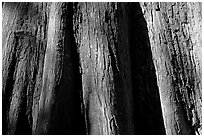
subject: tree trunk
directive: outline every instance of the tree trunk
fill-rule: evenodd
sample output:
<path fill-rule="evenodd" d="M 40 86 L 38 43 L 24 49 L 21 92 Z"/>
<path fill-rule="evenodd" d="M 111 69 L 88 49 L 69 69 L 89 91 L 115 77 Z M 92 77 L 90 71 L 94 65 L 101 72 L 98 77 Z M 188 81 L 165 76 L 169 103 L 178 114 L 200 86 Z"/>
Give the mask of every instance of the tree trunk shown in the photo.
<path fill-rule="evenodd" d="M 196 133 L 201 134 L 201 126 L 202 118 L 201 120 L 202 113 L 201 108 L 202 104 L 201 89 L 201 24 L 201 10 L 202 6 L 201 3 L 188 3 L 142 3 L 143 10 L 148 24 L 149 34 L 152 51 L 153 55 L 154 63 L 156 68 L 158 84 L 160 92 L 161 101 L 166 131 L 167 134 L 194 134 Z"/>
<path fill-rule="evenodd" d="M 64 3 L 3 3 L 2 12 L 2 105 L 2 122 L 3 134 L 104 134 L 108 135 L 127 134 L 190 134 L 201 133 L 201 107 L 202 103 L 201 96 L 201 31 L 201 3 L 195 3 L 74 3 Z"/>

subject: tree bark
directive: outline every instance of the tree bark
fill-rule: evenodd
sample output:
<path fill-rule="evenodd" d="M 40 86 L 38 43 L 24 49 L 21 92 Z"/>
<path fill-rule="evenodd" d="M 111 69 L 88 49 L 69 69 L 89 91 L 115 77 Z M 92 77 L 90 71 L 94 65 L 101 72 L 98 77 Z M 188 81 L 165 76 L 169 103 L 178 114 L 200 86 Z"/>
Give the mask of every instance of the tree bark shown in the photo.
<path fill-rule="evenodd" d="M 165 124 L 166 134 L 201 134 L 201 127 L 202 118 L 201 120 L 202 113 L 201 108 L 202 104 L 201 89 L 201 31 L 201 10 L 202 8 L 201 3 L 188 3 L 141 3 L 148 25 L 151 46 L 153 55 L 154 63 L 156 67 L 157 77 L 160 94 L 163 113 Z"/>
<path fill-rule="evenodd" d="M 43 54 L 45 47 L 44 41 L 45 37 L 46 22 L 44 22 L 46 14 L 40 8 L 47 5 L 42 4 L 20 3 L 5 3 L 3 6 L 3 24 L 2 47 L 3 60 L 2 63 L 3 67 L 2 80 L 3 78 L 2 89 L 3 94 L 2 96 L 3 106 L 2 104 L 3 112 L 3 134 L 17 134 L 23 132 L 26 134 L 31 134 L 32 118 L 31 113 L 32 105 L 32 101 L 35 83 L 35 79 L 39 77 L 39 84 L 40 82 L 40 76 L 43 59 L 44 58 Z M 38 22 L 42 24 L 37 25 Z M 41 33 L 38 36 L 37 33 Z"/>
<path fill-rule="evenodd" d="M 128 33 L 130 49 L 131 66 L 132 72 L 133 97 L 134 101 L 134 108 L 135 134 L 165 134 L 164 124 L 163 122 L 159 92 L 156 78 L 154 65 L 153 63 L 151 50 L 148 33 L 147 24 L 143 16 L 142 10 L 139 3 L 129 3 L 129 16 L 128 14 L 129 21 L 129 29 Z"/>
<path fill-rule="evenodd" d="M 117 3 L 80 3 L 76 6 L 75 25 L 76 39 L 79 47 L 82 70 L 83 95 L 84 103 L 84 109 L 87 123 L 86 123 L 88 134 L 165 134 L 158 91 L 155 72 L 151 55 L 151 49 L 149 45 L 146 23 L 142 15 L 142 11 L 139 4 Z"/>
<path fill-rule="evenodd" d="M 77 72 L 78 69 L 75 65 L 77 65 L 77 59 L 74 65 L 73 59 L 73 54 L 72 54 L 74 46 L 72 46 L 73 42 L 73 35 L 68 33 L 71 33 L 72 23 L 71 19 L 72 5 L 71 3 L 52 3 L 50 7 L 49 15 L 49 19 L 47 39 L 47 46 L 45 56 L 45 60 L 43 74 L 43 80 L 40 98 L 39 101 L 39 108 L 37 124 L 36 130 L 37 134 L 73 134 L 77 125 L 73 123 L 76 118 L 80 119 L 80 116 L 76 113 L 76 109 L 74 107 L 80 108 L 80 100 L 74 97 L 79 94 L 79 91 L 74 83 L 79 81 L 73 77 L 77 77 L 79 72 Z M 79 109 L 78 113 L 80 114 L 80 109 Z M 80 133 L 80 127 L 79 129 L 78 133 Z"/>
<path fill-rule="evenodd" d="M 127 134 L 201 134 L 202 115 L 201 110 L 202 105 L 201 90 L 201 3 L 64 3 L 3 3 L 2 12 L 2 124 L 3 134 L 104 134 L 108 135 Z"/>
<path fill-rule="evenodd" d="M 72 11 L 73 13 L 72 3 L 5 3 L 3 6 L 3 26 L 4 30 L 3 41 L 3 104 L 3 134 L 82 134 L 86 131 L 83 128 L 83 117 L 80 111 L 80 88 L 81 82 L 79 72 L 79 61 L 75 45 L 73 34 Z M 82 128 L 77 128 L 79 123 Z"/>
<path fill-rule="evenodd" d="M 127 55 L 128 44 L 127 47 L 124 46 L 127 41 L 127 37 L 121 37 L 128 27 L 125 25 L 120 25 L 125 22 L 118 12 L 121 12 L 121 14 L 125 14 L 120 4 L 114 3 L 79 3 L 75 5 L 76 12 L 74 16 L 75 26 L 76 35 L 75 35 L 77 43 L 79 48 L 81 63 L 82 72 L 83 94 L 83 99 L 84 109 L 86 120 L 87 134 L 133 134 L 133 124 L 131 120 L 132 116 L 131 109 L 130 105 L 132 104 L 131 95 L 132 91 L 131 86 L 131 78 L 130 73 L 129 59 Z M 126 57 L 127 60 L 122 60 L 121 57 Z M 124 75 L 127 76 L 127 73 L 130 77 L 124 77 Z M 122 30 L 121 27 L 125 27 Z M 125 54 L 121 54 L 122 51 Z"/>

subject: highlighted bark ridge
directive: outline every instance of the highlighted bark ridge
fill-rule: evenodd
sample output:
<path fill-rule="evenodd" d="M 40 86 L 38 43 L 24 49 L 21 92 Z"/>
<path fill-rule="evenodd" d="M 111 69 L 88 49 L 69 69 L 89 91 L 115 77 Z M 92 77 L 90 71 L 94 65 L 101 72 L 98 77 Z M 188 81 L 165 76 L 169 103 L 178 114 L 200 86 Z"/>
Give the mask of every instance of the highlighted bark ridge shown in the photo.
<path fill-rule="evenodd" d="M 156 68 L 158 85 L 160 91 L 161 103 L 163 111 L 163 115 L 165 123 L 166 133 L 169 134 L 202 134 L 201 128 L 202 114 L 201 109 L 202 105 L 201 92 L 201 34 L 201 3 L 185 3 L 142 3 L 141 5 L 143 9 L 147 23 L 154 62 Z M 159 11 L 153 8 L 155 7 L 160 8 Z"/>
<path fill-rule="evenodd" d="M 131 116 L 127 110 L 126 105 L 130 104 L 131 98 L 129 95 L 132 93 L 130 88 L 125 89 L 124 80 L 121 73 L 128 73 L 123 71 L 121 67 L 120 57 L 118 54 L 119 46 L 125 46 L 119 44 L 121 40 L 117 37 L 121 34 L 120 29 L 120 20 L 118 16 L 120 9 L 120 4 L 114 3 L 80 3 L 75 6 L 76 12 L 74 16 L 75 28 L 76 32 L 75 37 L 79 48 L 81 63 L 82 71 L 83 95 L 83 100 L 86 118 L 87 134 L 129 134 L 133 133 L 132 124 L 129 116 Z M 130 79 L 126 79 L 130 83 Z"/>

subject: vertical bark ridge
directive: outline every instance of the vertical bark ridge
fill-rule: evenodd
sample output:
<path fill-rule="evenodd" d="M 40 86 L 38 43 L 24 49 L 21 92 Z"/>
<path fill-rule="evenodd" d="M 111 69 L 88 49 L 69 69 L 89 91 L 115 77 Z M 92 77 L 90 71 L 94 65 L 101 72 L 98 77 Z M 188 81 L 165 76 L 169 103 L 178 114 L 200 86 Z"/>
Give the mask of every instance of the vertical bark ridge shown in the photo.
<path fill-rule="evenodd" d="M 37 121 L 37 126 L 35 133 L 38 134 L 84 134 L 84 124 L 81 112 L 80 111 L 80 85 L 82 85 L 80 78 L 79 65 L 79 58 L 76 47 L 73 35 L 73 3 L 52 3 L 50 7 L 49 22 L 47 36 L 48 34 L 47 46 L 45 56 L 44 68 L 43 73 L 43 82 L 39 102 L 39 109 Z M 78 128 L 79 123 L 82 127 Z"/>
<path fill-rule="evenodd" d="M 34 86 L 34 90 L 32 100 L 33 100 L 32 107 L 29 109 L 32 109 L 32 134 L 37 134 L 36 131 L 37 122 L 38 116 L 38 108 L 41 91 L 42 85 L 43 72 L 44 64 L 45 53 L 47 44 L 47 32 L 49 21 L 49 8 L 51 4 L 52 3 L 38 3 L 40 7 L 36 7 L 39 13 L 41 13 L 41 15 L 39 18 L 38 31 L 37 29 L 36 40 L 38 53 L 36 58 L 38 63 L 37 66 L 36 78 Z"/>
<path fill-rule="evenodd" d="M 145 12 L 145 16 L 148 21 L 148 27 L 150 31 L 149 33 L 151 42 L 151 46 L 153 54 L 154 62 L 157 71 L 158 85 L 160 89 L 160 93 L 164 118 L 166 122 L 165 121 L 165 126 L 167 134 L 201 134 L 201 91 L 200 93 L 201 85 L 200 83 L 201 79 L 201 72 L 200 67 L 201 59 L 201 55 L 200 51 L 201 47 L 201 32 L 199 31 L 201 27 L 201 3 L 185 3 L 143 3 L 142 6 Z M 152 7 L 156 6 L 159 7 L 159 11 Z M 151 15 L 148 13 L 150 11 Z"/>
<path fill-rule="evenodd" d="M 12 73 L 13 85 L 9 85 L 11 91 L 13 95 L 8 98 L 11 98 L 11 105 L 8 101 L 9 116 L 7 120 L 9 121 L 9 128 L 8 130 L 9 134 L 30 134 L 32 123 L 31 106 L 32 108 L 32 97 L 34 88 L 36 73 L 37 66 L 37 62 L 36 58 L 38 58 L 38 53 L 41 52 L 37 50 L 36 37 L 37 26 L 36 19 L 42 14 L 38 14 L 36 8 L 38 5 L 34 3 L 6 3 L 3 8 L 5 9 L 5 17 L 3 22 L 6 22 L 3 26 L 6 34 L 4 36 L 7 41 L 4 41 L 3 46 L 4 52 L 2 53 L 7 53 L 11 48 L 15 48 L 8 54 L 12 55 L 15 61 L 15 65 L 12 63 L 15 67 L 15 71 L 11 72 L 10 70 L 3 72 L 3 77 L 6 77 L 6 73 Z M 24 123 L 28 124 L 26 127 L 28 132 L 23 132 L 22 128 L 25 128 Z M 4 64 L 5 63 L 9 63 L 9 59 L 8 62 L 3 62 L 3 68 L 6 69 L 8 65 Z M 9 28 L 10 25 L 10 32 L 5 28 Z M 8 59 L 9 55 L 3 59 Z M 33 11 L 31 17 L 31 11 Z M 11 40 L 7 40 L 8 37 Z M 6 20 L 9 19 L 9 22 Z M 28 79 L 28 83 L 26 82 Z M 4 92 L 4 87 L 3 90 Z"/>
<path fill-rule="evenodd" d="M 79 18 L 75 18 L 75 30 L 78 30 L 75 36 L 77 43 L 79 47 L 81 63 L 82 71 L 83 95 L 85 110 L 87 112 L 86 117 L 88 132 L 88 134 L 132 134 L 131 123 L 129 119 L 127 121 L 127 114 L 125 106 L 129 102 L 125 93 L 123 79 L 121 76 L 121 72 L 123 75 L 128 72 L 122 72 L 121 69 L 120 58 L 117 52 L 121 52 L 122 51 L 117 51 L 119 46 L 125 46 L 123 45 L 119 45 L 118 35 L 119 37 L 121 31 L 119 31 L 118 7 L 118 3 L 79 3 L 76 7 L 76 15 L 74 16 L 79 16 Z M 126 122 L 128 126 L 124 126 Z M 126 91 L 131 92 L 130 89 Z M 131 95 L 128 92 L 127 95 Z M 128 130 L 127 127 L 131 127 Z"/>
<path fill-rule="evenodd" d="M 8 122 L 7 124 L 8 118 L 8 113 L 10 105 L 13 87 L 14 82 L 15 82 L 13 73 L 14 74 L 16 63 L 15 54 L 17 43 L 16 39 L 12 40 L 15 36 L 14 37 L 14 32 L 13 32 L 16 26 L 16 22 L 22 16 L 22 12 L 18 12 L 20 11 L 23 10 L 23 5 L 24 7 L 25 3 L 21 4 L 17 3 L 11 3 L 7 4 L 7 3 L 3 5 L 2 12 L 3 21 L 2 24 L 2 28 L 4 28 L 2 32 L 3 36 L 2 37 L 2 62 L 3 69 L 2 67 L 2 103 L 3 101 L 2 107 L 3 111 L 2 116 L 3 131 L 2 132 L 3 134 L 7 134 L 8 128 Z M 7 23 L 10 19 L 12 21 L 8 23 Z"/>

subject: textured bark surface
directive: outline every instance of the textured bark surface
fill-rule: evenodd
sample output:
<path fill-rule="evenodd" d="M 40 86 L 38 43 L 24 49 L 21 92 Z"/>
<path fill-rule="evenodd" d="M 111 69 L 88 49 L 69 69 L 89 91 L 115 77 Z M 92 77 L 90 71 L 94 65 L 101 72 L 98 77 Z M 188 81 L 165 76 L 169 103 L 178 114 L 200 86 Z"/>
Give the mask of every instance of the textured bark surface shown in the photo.
<path fill-rule="evenodd" d="M 202 103 L 201 94 L 201 3 L 64 3 L 31 3 L 3 3 L 2 10 L 2 105 L 2 134 L 110 134 L 114 135 L 123 134 L 201 134 L 201 124 L 202 119 L 201 108 Z"/>
<path fill-rule="evenodd" d="M 2 107 L 3 111 L 3 133 L 16 134 L 24 132 L 26 134 L 31 134 L 32 120 L 32 107 L 33 99 L 34 90 L 38 90 L 35 88 L 35 84 L 41 84 L 42 69 L 44 54 L 45 45 L 46 19 L 46 15 L 43 9 L 48 4 L 37 3 L 33 4 L 29 3 L 5 3 L 3 6 L 3 21 L 2 25 L 3 29 L 2 42 L 2 59 L 3 70 L 2 77 L 2 90 L 3 94 L 2 99 L 3 103 Z"/>
<path fill-rule="evenodd" d="M 80 98 L 79 94 L 81 82 L 79 75 L 79 61 L 73 35 L 72 11 L 72 3 L 5 3 L 3 6 L 3 39 L 2 43 L 3 64 L 3 82 L 2 86 L 3 98 L 3 134 L 81 134 L 85 133 L 83 118 L 80 111 Z M 82 127 L 77 127 L 79 123 Z"/>
<path fill-rule="evenodd" d="M 167 134 L 201 134 L 202 115 L 201 106 L 202 108 L 201 85 L 201 18 L 201 11 L 202 6 L 201 3 L 141 3 L 145 17 L 148 23 L 149 34 L 152 51 L 154 62 L 156 68 L 158 84 L 160 92 L 164 121 Z"/>
<path fill-rule="evenodd" d="M 151 55 L 151 49 L 149 45 L 146 23 L 142 15 L 142 11 L 138 3 L 79 3 L 75 8 L 76 10 L 75 19 L 75 29 L 77 42 L 79 47 L 82 70 L 83 95 L 84 103 L 84 109 L 86 117 L 88 134 L 165 134 L 159 98 L 159 94 L 157 85 L 155 72 Z"/>
<path fill-rule="evenodd" d="M 132 3 L 128 5 L 130 10 L 129 13 L 129 30 L 128 35 L 129 33 L 130 53 L 131 60 L 132 78 L 133 92 L 134 104 L 134 108 L 135 130 L 135 134 L 165 134 L 165 132 L 162 115 L 161 108 L 159 93 L 155 72 L 154 64 L 153 63 L 151 49 L 149 41 L 147 26 L 146 22 L 143 16 L 142 10 L 139 3 Z"/>
<path fill-rule="evenodd" d="M 126 47 L 124 47 L 123 43 L 119 42 L 123 40 L 127 41 L 127 38 L 123 38 L 119 37 L 122 32 L 119 24 L 121 20 L 118 16 L 118 11 L 122 8 L 116 3 L 80 3 L 75 5 L 76 12 L 74 17 L 75 25 L 76 37 L 79 48 L 81 63 L 82 72 L 83 94 L 83 99 L 84 109 L 86 120 L 87 134 L 133 134 L 132 123 L 131 119 L 132 115 L 130 107 L 131 101 L 131 87 L 127 84 L 131 84 L 130 77 L 125 78 L 121 76 L 126 73 L 130 72 L 128 64 L 126 63 L 122 66 L 123 63 L 119 56 L 123 49 L 127 51 Z M 127 61 L 129 61 L 128 57 L 126 57 Z M 123 68 L 126 67 L 126 70 Z"/>
<path fill-rule="evenodd" d="M 72 3 L 52 3 L 50 7 L 49 17 L 49 21 L 47 35 L 47 46 L 45 56 L 44 68 L 43 73 L 43 80 L 41 93 L 39 101 L 38 116 L 36 131 L 37 134 L 80 134 L 82 129 L 77 126 L 79 124 L 83 127 L 83 123 L 81 119 L 80 112 L 80 96 L 79 96 L 80 84 L 79 71 L 77 60 L 77 55 L 74 55 L 76 47 L 74 47 L 72 27 Z M 80 124 L 75 122 L 81 121 Z M 77 99 L 75 95 L 79 97 Z"/>

